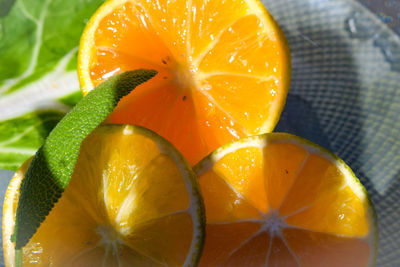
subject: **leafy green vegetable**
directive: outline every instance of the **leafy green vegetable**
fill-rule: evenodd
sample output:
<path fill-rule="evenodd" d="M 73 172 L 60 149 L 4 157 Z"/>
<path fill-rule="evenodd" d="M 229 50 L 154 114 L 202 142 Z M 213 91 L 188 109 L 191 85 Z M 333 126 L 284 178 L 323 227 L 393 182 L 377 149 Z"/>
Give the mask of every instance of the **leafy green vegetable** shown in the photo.
<path fill-rule="evenodd" d="M 20 117 L 0 122 L 0 169 L 9 169 L 13 170 L 18 168 L 21 164 L 24 161 L 36 152 L 43 142 L 50 131 L 65 114 L 63 112 L 53 111 L 38 112 L 30 113 L 24 115 Z"/>
<path fill-rule="evenodd" d="M 14 170 L 36 151 L 57 121 L 79 100 L 79 86 L 76 73 L 76 57 L 81 33 L 87 21 L 104 0 L 0 0 L 0 135 L 0 168 Z"/>
<path fill-rule="evenodd" d="M 60 102 L 68 106 L 72 107 L 76 105 L 82 98 L 82 93 L 79 91 L 77 91 L 73 93 L 64 97 L 59 99 Z"/>
<path fill-rule="evenodd" d="M 20 196 L 16 214 L 15 238 L 17 250 L 21 249 L 29 240 L 36 231 L 42 221 L 43 221 L 59 198 L 69 182 L 79 153 L 80 145 L 89 133 L 93 131 L 113 110 L 121 98 L 128 94 L 137 86 L 153 77 L 158 72 L 150 70 L 139 70 L 135 71 L 130 71 L 114 76 L 98 86 L 79 102 L 57 125 L 50 134 L 33 158 L 22 182 L 20 190 Z"/>

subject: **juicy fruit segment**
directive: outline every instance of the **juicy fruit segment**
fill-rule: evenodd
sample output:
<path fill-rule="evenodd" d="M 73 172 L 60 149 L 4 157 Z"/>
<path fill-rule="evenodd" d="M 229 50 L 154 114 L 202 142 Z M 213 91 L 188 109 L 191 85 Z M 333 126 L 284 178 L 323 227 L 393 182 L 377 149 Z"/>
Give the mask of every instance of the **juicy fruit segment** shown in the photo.
<path fill-rule="evenodd" d="M 373 264 L 376 255 L 377 233 L 373 208 L 363 187 L 348 167 L 339 159 L 323 149 L 300 138 L 287 134 L 273 133 L 243 139 L 218 149 L 194 167 L 195 171 L 199 176 L 199 180 L 206 208 L 207 223 L 206 228 L 207 235 L 200 266 L 359 266 L 369 266 Z"/>
<path fill-rule="evenodd" d="M 371 266 L 372 264 L 371 257 L 373 257 L 370 244 L 364 240 L 355 238 L 336 236 L 329 234 L 314 232 L 305 230 L 289 229 L 285 229 L 283 232 L 284 237 L 291 249 L 303 266 L 327 266 L 331 267 L 340 266 Z"/>
<path fill-rule="evenodd" d="M 27 245 L 23 249 L 23 266 L 61 266 L 186 266 L 197 262 L 202 246 L 203 225 L 202 206 L 194 175 L 187 164 L 172 146 L 155 134 L 143 128 L 132 126 L 100 126 L 84 142 L 70 183 L 60 200 Z M 10 240 L 15 220 L 15 212 L 19 194 L 18 187 L 29 164 L 25 164 L 14 177 L 7 192 L 5 205 L 3 222 L 5 261 L 8 266 L 14 266 L 14 245 Z"/>
<path fill-rule="evenodd" d="M 192 165 L 213 150 L 225 143 L 249 135 L 272 131 L 283 108 L 290 80 L 290 62 L 289 49 L 283 34 L 273 19 L 258 0 L 203 1 L 193 0 L 178 0 L 174 1 L 160 0 L 112 0 L 105 3 L 92 18 L 85 30 L 81 42 L 79 58 L 79 76 L 82 89 L 84 93 L 114 74 L 127 70 L 139 68 L 149 68 L 158 70 L 159 75 L 150 82 L 141 86 L 133 93 L 121 101 L 109 120 L 114 123 L 138 124 L 150 128 L 169 140 L 181 151 Z"/>

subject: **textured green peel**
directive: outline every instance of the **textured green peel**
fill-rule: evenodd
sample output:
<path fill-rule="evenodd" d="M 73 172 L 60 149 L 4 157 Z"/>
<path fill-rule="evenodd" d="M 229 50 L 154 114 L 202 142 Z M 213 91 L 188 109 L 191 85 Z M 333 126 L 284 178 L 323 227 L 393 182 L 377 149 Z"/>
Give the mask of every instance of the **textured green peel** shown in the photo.
<path fill-rule="evenodd" d="M 74 107 L 56 126 L 36 153 L 31 163 L 21 184 L 19 201 L 16 214 L 16 224 L 14 232 L 15 236 L 17 250 L 21 249 L 30 239 L 44 220 L 60 197 L 70 180 L 79 152 L 80 146 L 83 141 L 97 126 L 103 122 L 114 109 L 118 103 L 120 99 L 130 93 L 134 88 L 155 76 L 157 72 L 152 70 L 137 70 L 135 71 L 129 71 L 112 77 L 95 88 Z"/>

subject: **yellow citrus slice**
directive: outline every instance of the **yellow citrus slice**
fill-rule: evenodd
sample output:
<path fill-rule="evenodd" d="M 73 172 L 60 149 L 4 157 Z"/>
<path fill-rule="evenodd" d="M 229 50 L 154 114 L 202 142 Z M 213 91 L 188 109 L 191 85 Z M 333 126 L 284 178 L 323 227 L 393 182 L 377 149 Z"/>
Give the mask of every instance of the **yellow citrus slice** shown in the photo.
<path fill-rule="evenodd" d="M 296 266 L 309 267 L 322 266 L 326 267 L 349 266 L 353 267 L 372 266 L 375 261 L 377 245 L 377 228 L 375 211 L 363 186 L 344 162 L 326 150 L 308 141 L 292 135 L 279 133 L 272 133 L 242 139 L 218 149 L 193 168 L 198 175 L 206 209 L 206 240 L 202 258 L 199 266 Z"/>
<path fill-rule="evenodd" d="M 182 266 L 193 266 L 198 261 L 202 247 L 204 227 L 203 208 L 195 175 L 186 161 L 167 141 L 150 131 L 136 126 L 106 125 L 98 128 L 85 139 L 70 183 L 61 198 L 31 240 L 23 249 L 23 266 Z M 3 245 L 6 266 L 14 266 L 14 245 L 10 239 L 14 230 L 16 209 L 19 197 L 19 187 L 29 164 L 29 160 L 17 171 L 8 188 L 5 199 L 3 217 Z"/>
<path fill-rule="evenodd" d="M 231 0 L 227 1 L 213 0 L 110 0 L 101 6 L 88 23 L 83 33 L 79 50 L 78 73 L 83 94 L 87 93 L 104 80 L 117 73 L 140 68 L 155 69 L 160 73 L 148 83 L 140 86 L 120 103 L 108 120 L 113 123 L 122 123 L 140 125 L 153 130 L 171 142 L 193 165 L 219 146 L 242 137 L 273 131 L 283 108 L 289 87 L 290 75 L 290 61 L 289 48 L 282 32 L 277 24 L 259 0 Z"/>

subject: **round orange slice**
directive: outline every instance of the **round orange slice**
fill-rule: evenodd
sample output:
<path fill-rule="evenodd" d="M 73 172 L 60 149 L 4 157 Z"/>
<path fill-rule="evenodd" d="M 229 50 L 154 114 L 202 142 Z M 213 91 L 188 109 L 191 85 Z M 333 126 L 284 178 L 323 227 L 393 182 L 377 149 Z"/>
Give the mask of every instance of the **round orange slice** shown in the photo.
<path fill-rule="evenodd" d="M 104 80 L 117 73 L 140 68 L 155 69 L 160 73 L 152 81 L 139 87 L 127 97 L 121 101 L 113 114 L 109 117 L 109 122 L 141 125 L 156 132 L 171 142 L 193 164 L 221 145 L 243 137 L 272 131 L 276 124 L 283 108 L 289 87 L 290 75 L 290 58 L 288 45 L 282 31 L 259 0 L 231 0 L 227 1 L 213 0 L 110 0 L 101 6 L 89 21 L 83 33 L 79 50 L 78 73 L 83 95 L 87 93 Z"/>
<path fill-rule="evenodd" d="M 60 199 L 30 241 L 22 250 L 22 266 L 65 266 L 78 267 L 101 266 L 195 266 L 199 259 L 203 245 L 204 223 L 203 206 L 196 177 L 189 165 L 173 146 L 158 135 L 141 127 L 126 125 L 106 125 L 98 128 L 87 137 L 83 143 L 71 181 Z M 19 187 L 29 164 L 28 160 L 15 174 L 7 190 L 3 210 L 3 252 L 6 266 L 15 266 L 15 244 L 10 240 L 14 230 L 16 210 L 19 198 Z"/>
<path fill-rule="evenodd" d="M 350 267 L 373 266 L 376 258 L 378 235 L 376 215 L 365 189 L 347 165 L 341 160 L 326 150 L 301 138 L 289 134 L 273 133 L 241 139 L 218 149 L 193 168 L 198 175 L 206 209 L 206 239 L 204 251 L 199 266 L 291 266 L 311 267 L 320 266 L 329 267 L 346 266 Z"/>

